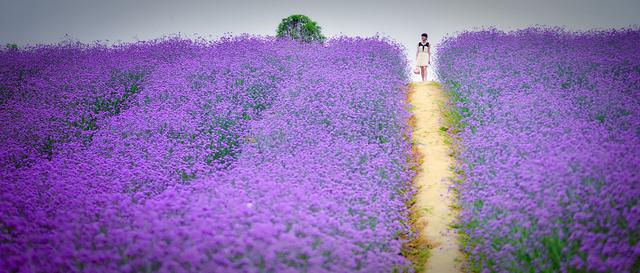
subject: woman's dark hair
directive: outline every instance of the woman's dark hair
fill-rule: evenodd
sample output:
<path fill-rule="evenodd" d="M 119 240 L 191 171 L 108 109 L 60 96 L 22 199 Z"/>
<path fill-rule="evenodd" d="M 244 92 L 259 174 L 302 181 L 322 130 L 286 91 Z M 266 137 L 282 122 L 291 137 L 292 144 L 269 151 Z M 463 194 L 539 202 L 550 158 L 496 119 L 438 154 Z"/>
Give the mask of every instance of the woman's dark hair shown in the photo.
<path fill-rule="evenodd" d="M 426 33 L 422 33 L 421 36 L 422 37 L 428 38 L 428 34 Z"/>

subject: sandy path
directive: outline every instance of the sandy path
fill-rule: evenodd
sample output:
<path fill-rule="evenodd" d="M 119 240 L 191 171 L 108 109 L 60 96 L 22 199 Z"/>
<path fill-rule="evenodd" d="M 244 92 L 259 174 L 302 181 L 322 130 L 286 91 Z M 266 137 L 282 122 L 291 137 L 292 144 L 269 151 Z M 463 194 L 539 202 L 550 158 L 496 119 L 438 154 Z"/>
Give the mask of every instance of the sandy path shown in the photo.
<path fill-rule="evenodd" d="M 423 240 L 430 247 L 429 256 L 425 266 L 427 273 L 437 273 L 460 272 L 460 261 L 463 257 L 458 245 L 457 231 L 449 227 L 458 214 L 452 206 L 455 198 L 454 193 L 448 189 L 451 182 L 449 178 L 453 177 L 452 165 L 453 159 L 450 155 L 450 147 L 444 143 L 445 135 L 441 131 L 441 106 L 446 98 L 443 92 L 437 83 L 425 82 L 412 83 L 410 87 L 412 90 L 409 94 L 409 102 L 413 107 L 412 111 L 415 116 L 415 122 L 412 135 L 414 147 L 420 155 L 418 173 L 414 182 L 417 189 L 416 202 L 413 209 L 416 227 L 421 230 L 420 235 Z"/>

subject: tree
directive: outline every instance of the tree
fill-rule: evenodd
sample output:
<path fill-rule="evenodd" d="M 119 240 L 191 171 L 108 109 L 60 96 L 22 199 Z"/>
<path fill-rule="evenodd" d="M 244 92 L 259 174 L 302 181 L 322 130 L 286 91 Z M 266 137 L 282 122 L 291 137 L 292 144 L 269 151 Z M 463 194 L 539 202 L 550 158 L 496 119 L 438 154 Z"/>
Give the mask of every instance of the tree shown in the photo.
<path fill-rule="evenodd" d="M 277 28 L 277 37 L 288 37 L 293 39 L 300 40 L 306 42 L 318 41 L 319 42 L 324 42 L 325 38 L 321 32 L 321 27 L 314 21 L 313 21 L 308 17 L 304 15 L 291 15 L 291 16 L 284 18 Z"/>

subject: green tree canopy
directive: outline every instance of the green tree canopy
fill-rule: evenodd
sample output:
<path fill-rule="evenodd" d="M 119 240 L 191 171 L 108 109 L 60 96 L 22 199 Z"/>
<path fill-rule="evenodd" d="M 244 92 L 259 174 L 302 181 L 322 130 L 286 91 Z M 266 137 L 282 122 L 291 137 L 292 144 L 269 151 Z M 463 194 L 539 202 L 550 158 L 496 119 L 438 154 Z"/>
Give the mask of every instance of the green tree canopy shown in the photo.
<path fill-rule="evenodd" d="M 321 31 L 321 27 L 314 21 L 313 21 L 308 17 L 304 15 L 291 15 L 291 16 L 284 18 L 277 28 L 277 37 L 289 37 L 293 39 L 300 40 L 307 42 L 317 41 L 322 42 L 325 40 L 325 36 L 322 35 Z"/>

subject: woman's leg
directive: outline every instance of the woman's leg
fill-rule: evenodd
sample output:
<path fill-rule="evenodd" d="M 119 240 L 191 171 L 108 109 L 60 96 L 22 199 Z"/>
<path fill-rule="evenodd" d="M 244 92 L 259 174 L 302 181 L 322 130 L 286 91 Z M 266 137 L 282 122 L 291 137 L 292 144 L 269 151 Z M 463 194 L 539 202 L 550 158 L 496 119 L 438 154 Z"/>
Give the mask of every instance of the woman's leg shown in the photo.
<path fill-rule="evenodd" d="M 428 66 L 425 66 L 424 68 L 425 80 L 429 79 L 428 78 Z"/>
<path fill-rule="evenodd" d="M 421 71 L 422 81 L 425 81 L 427 75 L 425 74 L 427 73 L 426 68 L 425 66 L 422 66 L 420 67 Z"/>

